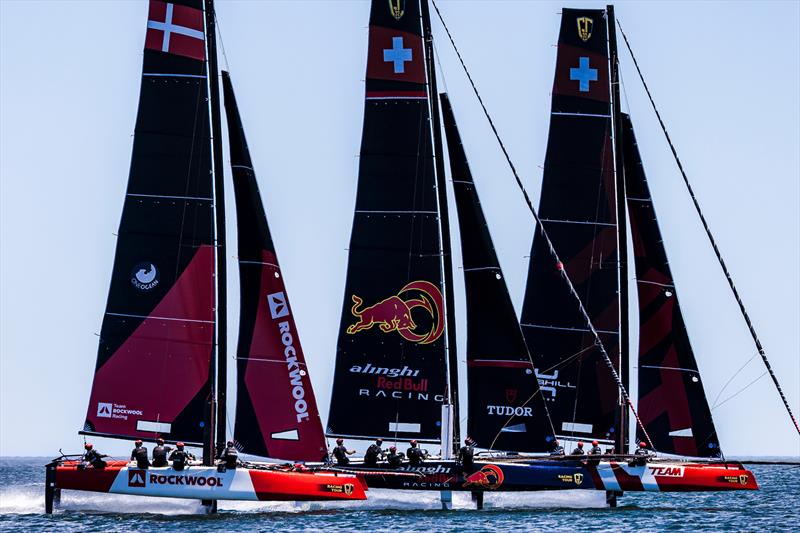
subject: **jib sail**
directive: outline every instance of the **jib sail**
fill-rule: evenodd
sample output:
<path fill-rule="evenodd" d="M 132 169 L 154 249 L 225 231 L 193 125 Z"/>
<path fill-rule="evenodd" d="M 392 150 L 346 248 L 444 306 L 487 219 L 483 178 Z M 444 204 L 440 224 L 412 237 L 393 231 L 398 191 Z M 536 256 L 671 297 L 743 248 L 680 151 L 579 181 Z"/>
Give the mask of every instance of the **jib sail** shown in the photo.
<path fill-rule="evenodd" d="M 480 447 L 497 450 L 536 452 L 549 451 L 553 433 L 546 408 L 534 372 L 534 365 L 529 354 L 499 263 L 481 206 L 448 97 L 441 94 L 443 123 L 447 142 L 460 231 L 466 294 L 467 324 L 468 434 Z"/>
<path fill-rule="evenodd" d="M 320 461 L 326 452 L 323 431 L 310 379 L 268 225 L 230 78 L 227 72 L 222 72 L 237 218 L 240 285 L 240 322 L 237 354 L 238 390 L 234 438 L 239 449 L 250 454 L 297 461 Z"/>
<path fill-rule="evenodd" d="M 558 435 L 579 438 L 614 439 L 617 414 L 618 390 L 582 317 L 571 298 L 559 270 L 566 269 L 610 357 L 617 363 L 619 323 L 616 208 L 611 130 L 607 28 L 604 10 L 563 9 L 552 101 L 552 110 L 539 211 L 543 223 L 564 263 L 556 265 L 537 229 L 534 237 L 521 322 L 526 341 L 536 366 L 535 371 Z"/>
<path fill-rule="evenodd" d="M 156 438 L 201 443 L 202 439 L 215 325 L 214 244 L 214 220 L 203 13 L 201 0 L 150 1 L 139 106 L 128 185 L 119 230 L 109 295 L 102 326 L 95 375 L 83 433 L 107 436 Z"/>
<path fill-rule="evenodd" d="M 365 110 L 354 221 L 350 241 L 348 266 L 327 434 L 334 436 L 377 437 L 439 441 L 441 405 L 445 400 L 446 374 L 443 332 L 445 328 L 437 202 L 419 5 L 416 1 L 396 2 L 373 0 L 370 18 Z"/>
<path fill-rule="evenodd" d="M 627 115 L 623 115 L 623 130 L 627 200 L 634 248 L 640 323 L 638 370 L 638 413 L 656 449 L 662 452 L 692 456 L 712 457 L 720 454 L 719 443 L 695 358 L 683 318 L 642 162 L 639 154 L 631 121 Z"/>

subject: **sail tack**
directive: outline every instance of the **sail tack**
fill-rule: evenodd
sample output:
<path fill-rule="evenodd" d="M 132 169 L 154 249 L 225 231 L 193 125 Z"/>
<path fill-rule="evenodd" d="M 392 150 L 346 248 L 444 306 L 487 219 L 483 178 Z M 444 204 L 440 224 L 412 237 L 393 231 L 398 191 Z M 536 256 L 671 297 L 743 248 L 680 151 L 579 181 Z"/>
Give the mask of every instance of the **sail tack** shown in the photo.
<path fill-rule="evenodd" d="M 691 456 L 714 457 L 720 454 L 719 443 L 694 354 L 683 318 L 652 200 L 630 118 L 623 114 L 623 130 L 627 200 L 634 248 L 640 323 L 638 370 L 639 395 L 638 413 L 656 449 L 662 452 Z"/>
<path fill-rule="evenodd" d="M 349 252 L 347 277 L 337 347 L 336 362 L 328 429 L 328 435 L 439 441 L 441 404 L 445 401 L 446 373 L 444 342 L 444 312 L 437 203 L 419 8 L 419 3 L 374 1 L 371 6 L 365 109 L 357 196 Z"/>
<path fill-rule="evenodd" d="M 481 206 L 451 106 L 446 94 L 441 94 L 443 122 L 448 148 L 460 230 L 466 297 L 467 323 L 468 434 L 480 448 L 530 452 L 549 451 L 553 432 L 527 347 L 510 297 Z"/>
<path fill-rule="evenodd" d="M 243 451 L 250 454 L 297 461 L 320 461 L 326 453 L 323 431 L 308 371 L 268 225 L 230 78 L 227 72 L 223 72 L 223 86 L 230 144 L 230 153 L 237 215 L 240 286 L 240 317 L 239 342 L 237 351 L 238 391 L 234 437 L 238 447 Z"/>
<path fill-rule="evenodd" d="M 603 10 L 563 9 L 552 101 L 552 110 L 539 213 L 564 265 L 554 263 L 538 230 L 534 236 L 521 324 L 557 435 L 579 438 L 614 439 L 617 423 L 618 389 L 569 293 L 559 269 L 564 268 L 572 281 L 610 357 L 617 363 L 619 350 L 618 336 L 619 324 L 616 209 L 612 147 L 606 19 Z"/>
<path fill-rule="evenodd" d="M 96 369 L 83 433 L 125 437 L 156 438 L 201 443 L 203 434 L 215 324 L 213 194 L 204 43 L 202 1 L 187 0 L 168 3 L 152 0 L 148 16 L 141 89 L 128 185 L 119 230 L 110 289 L 101 331 Z"/>

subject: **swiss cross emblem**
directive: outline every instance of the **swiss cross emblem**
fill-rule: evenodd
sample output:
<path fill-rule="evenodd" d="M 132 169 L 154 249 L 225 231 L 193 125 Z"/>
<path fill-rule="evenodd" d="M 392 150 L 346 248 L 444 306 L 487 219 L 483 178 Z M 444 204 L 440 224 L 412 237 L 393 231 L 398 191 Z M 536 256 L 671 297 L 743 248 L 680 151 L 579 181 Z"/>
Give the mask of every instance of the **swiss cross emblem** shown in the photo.
<path fill-rule="evenodd" d="M 190 7 L 156 0 L 151 0 L 149 10 L 145 48 L 196 59 L 201 61 L 205 59 L 204 23 L 202 10 Z"/>

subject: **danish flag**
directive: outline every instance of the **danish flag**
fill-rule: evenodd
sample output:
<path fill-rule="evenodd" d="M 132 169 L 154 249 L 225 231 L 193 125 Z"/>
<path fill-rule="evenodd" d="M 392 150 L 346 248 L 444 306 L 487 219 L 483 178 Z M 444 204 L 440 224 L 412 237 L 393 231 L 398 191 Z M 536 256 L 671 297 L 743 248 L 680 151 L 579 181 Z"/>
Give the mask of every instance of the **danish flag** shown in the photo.
<path fill-rule="evenodd" d="M 176 4 L 154 0 L 150 0 L 145 48 L 196 59 L 201 61 L 205 59 L 204 24 L 202 10 Z"/>

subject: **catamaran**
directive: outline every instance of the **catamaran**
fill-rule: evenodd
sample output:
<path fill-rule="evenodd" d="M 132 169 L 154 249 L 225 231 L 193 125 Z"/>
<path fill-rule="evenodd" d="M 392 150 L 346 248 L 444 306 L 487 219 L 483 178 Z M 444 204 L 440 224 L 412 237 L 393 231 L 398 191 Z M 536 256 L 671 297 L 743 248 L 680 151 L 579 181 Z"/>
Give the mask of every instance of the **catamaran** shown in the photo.
<path fill-rule="evenodd" d="M 119 231 L 110 289 L 100 337 L 97 362 L 83 435 L 116 439 L 179 442 L 203 448 L 202 462 L 179 471 L 170 467 L 141 469 L 125 461 L 108 461 L 105 468 L 92 468 L 75 457 L 63 456 L 47 465 L 46 512 L 51 513 L 62 489 L 200 499 L 213 511 L 217 500 L 364 500 L 366 487 L 357 475 L 333 471 L 320 464 L 328 452 L 311 382 L 259 192 L 230 77 L 222 72 L 236 207 L 240 281 L 240 329 L 237 353 L 238 395 L 234 432 L 235 445 L 243 453 L 285 461 L 281 463 L 247 462 L 233 470 L 214 464 L 214 457 L 226 444 L 227 313 L 225 224 L 221 119 L 213 0 L 150 0 L 140 97 L 129 180 Z M 318 462 L 307 468 L 301 462 Z"/>
<path fill-rule="evenodd" d="M 758 489 L 755 476 L 740 463 L 724 459 L 676 293 L 630 118 L 621 110 L 614 10 L 563 9 L 562 13 L 541 201 L 538 211 L 523 194 L 537 223 L 521 320 L 516 317 L 447 95 L 438 93 L 428 0 L 373 0 L 371 7 L 360 167 L 327 435 L 362 440 L 381 438 L 398 444 L 412 440 L 441 446 L 441 452 L 421 465 L 377 470 L 354 462 L 345 469 L 364 473 L 369 487 L 441 491 L 446 506 L 452 490 L 472 491 L 480 507 L 484 492 L 578 488 L 606 491 L 611 506 L 622 491 L 708 491 Z M 445 133 L 460 234 L 466 297 L 467 432 L 483 451 L 469 470 L 454 460 L 461 438 L 452 263 L 442 128 Z M 629 397 L 629 336 L 628 273 L 626 219 L 632 226 L 639 305 L 638 402 Z M 599 441 L 606 453 L 590 457 L 549 457 L 556 441 Z M 661 455 L 643 460 L 630 454 L 630 416 L 634 416 L 636 439 Z M 394 476 L 397 471 L 420 473 L 417 479 Z"/>

